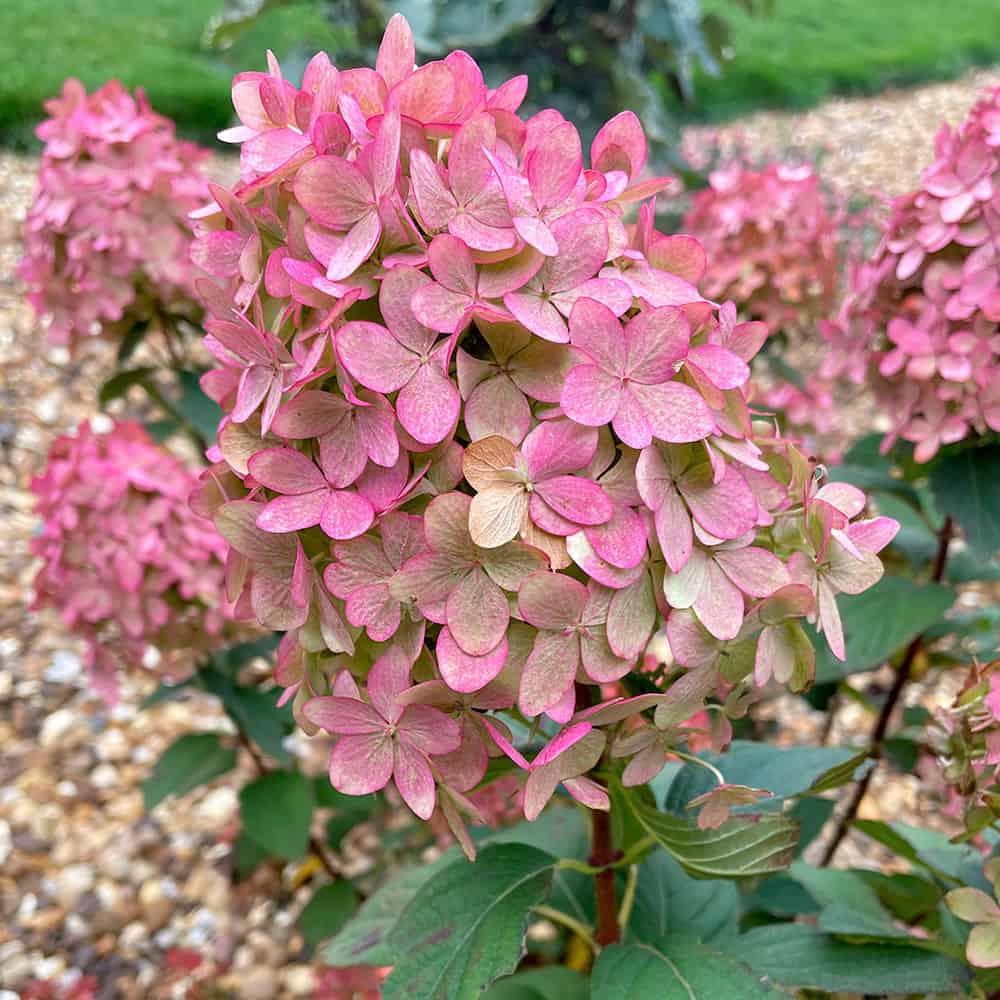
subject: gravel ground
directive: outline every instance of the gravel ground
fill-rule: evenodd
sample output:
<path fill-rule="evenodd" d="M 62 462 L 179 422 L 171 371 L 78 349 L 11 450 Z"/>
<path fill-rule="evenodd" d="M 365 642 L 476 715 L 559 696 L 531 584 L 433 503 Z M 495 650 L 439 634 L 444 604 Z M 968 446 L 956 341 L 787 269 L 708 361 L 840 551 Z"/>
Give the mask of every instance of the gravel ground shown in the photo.
<path fill-rule="evenodd" d="M 96 388 L 113 359 L 101 344 L 78 360 L 46 348 L 12 274 L 19 255 L 19 228 L 31 196 L 35 161 L 0 153 L 0 746 L 0 1000 L 16 999 L 32 980 L 49 980 L 69 987 L 83 976 L 94 976 L 100 998 L 232 997 L 259 998 L 312 996 L 318 975 L 293 924 L 309 890 L 297 888 L 296 871 L 267 867 L 242 885 L 231 879 L 231 849 L 238 805 L 234 783 L 228 779 L 144 815 L 139 785 L 162 750 L 181 732 L 227 727 L 214 702 L 195 696 L 140 713 L 134 707 L 148 688 L 127 684 L 122 705 L 110 711 L 88 692 L 77 646 L 53 617 L 28 610 L 34 571 L 27 543 L 36 526 L 28 486 L 52 438 L 95 411 Z M 825 145 L 824 172 L 847 189 L 898 192 L 910 186 L 930 154 L 939 121 L 959 121 L 982 86 L 997 78 L 997 72 L 978 71 L 958 81 L 866 100 L 836 101 L 803 115 L 761 114 L 718 132 L 723 143 L 741 136 L 756 148 L 810 153 Z M 896 816 L 921 811 L 917 779 L 876 780 L 861 813 Z M 793 704 L 795 721 L 780 738 L 792 741 L 816 734 L 819 722 L 791 699 L 776 705 L 775 718 L 787 719 Z M 856 741 L 871 725 L 856 706 L 848 706 L 838 719 L 837 734 Z M 839 860 L 865 862 L 864 851 L 848 843 Z M 241 775 L 251 775 L 250 762 L 243 760 Z"/>

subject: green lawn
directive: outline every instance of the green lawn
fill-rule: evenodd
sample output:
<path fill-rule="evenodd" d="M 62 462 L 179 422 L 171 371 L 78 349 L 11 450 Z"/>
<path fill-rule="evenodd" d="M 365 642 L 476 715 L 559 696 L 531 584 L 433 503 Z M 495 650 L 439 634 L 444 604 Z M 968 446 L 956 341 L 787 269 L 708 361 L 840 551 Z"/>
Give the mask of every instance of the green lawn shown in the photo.
<path fill-rule="evenodd" d="M 42 101 L 59 90 L 65 77 L 75 74 L 91 89 L 115 76 L 129 87 L 144 85 L 156 110 L 176 119 L 183 134 L 205 140 L 229 123 L 232 110 L 229 95 L 233 68 L 264 68 L 266 47 L 285 53 L 303 38 L 316 49 L 328 46 L 333 36 L 316 3 L 305 0 L 271 12 L 223 55 L 203 50 L 201 41 L 206 22 L 221 6 L 221 0 L 0 0 L 0 62 L 5 68 L 0 77 L 0 143 L 17 146 L 29 141 L 34 124 L 43 116 Z"/>
<path fill-rule="evenodd" d="M 806 107 L 834 94 L 874 93 L 889 85 L 955 77 L 970 65 L 1000 62 L 1000 0 L 772 0 L 772 13 L 750 16 L 738 0 L 703 0 L 704 9 L 724 15 L 729 25 L 734 58 L 724 65 L 721 79 L 699 78 L 693 117 L 706 120 L 727 118 L 763 107 Z"/>
<path fill-rule="evenodd" d="M 129 86 L 144 85 L 157 109 L 177 120 L 182 133 L 205 140 L 230 121 L 229 82 L 235 68 L 262 68 L 267 46 L 279 53 L 335 47 L 335 30 L 324 20 L 318 0 L 295 0 L 265 16 L 224 54 L 205 51 L 200 43 L 206 23 L 223 0 L 0 0 L 0 144 L 23 145 L 42 113 L 41 101 L 58 90 L 65 76 L 78 75 L 90 88 L 116 76 Z M 831 93 L 873 92 L 887 84 L 953 76 L 972 63 L 1000 62 L 1000 0 L 804 0 L 774 0 L 770 15 L 748 16 L 738 0 L 702 0 L 707 10 L 724 14 L 730 25 L 734 58 L 725 65 L 722 79 L 700 78 L 692 118 L 717 120 L 760 107 L 799 107 L 815 103 Z M 296 59 L 288 66 L 294 75 Z"/>

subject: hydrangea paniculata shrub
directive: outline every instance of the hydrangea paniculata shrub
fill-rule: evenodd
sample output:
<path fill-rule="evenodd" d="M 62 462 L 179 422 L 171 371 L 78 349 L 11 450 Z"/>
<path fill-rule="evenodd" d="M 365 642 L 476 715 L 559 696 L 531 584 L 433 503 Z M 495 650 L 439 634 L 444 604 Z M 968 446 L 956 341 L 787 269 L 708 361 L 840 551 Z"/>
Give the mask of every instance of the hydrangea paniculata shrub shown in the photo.
<path fill-rule="evenodd" d="M 850 291 L 836 321 L 825 328 L 832 347 L 823 372 L 834 377 L 844 374 L 859 383 L 868 380 L 891 427 L 883 445 L 888 450 L 898 438 L 913 443 L 917 462 L 928 462 L 942 446 L 1000 429 L 1000 86 L 985 94 L 957 130 L 944 125 L 936 137 L 934 162 L 923 171 L 920 188 L 895 200 L 875 254 L 852 269 Z"/>
<path fill-rule="evenodd" d="M 704 292 L 713 299 L 734 301 L 745 317 L 764 321 L 773 332 L 810 330 L 812 322 L 832 312 L 837 289 L 839 260 L 838 235 L 839 216 L 812 165 L 771 162 L 757 169 L 739 159 L 710 172 L 708 188 L 696 193 L 683 221 L 684 231 L 695 235 L 703 245 L 709 262 L 703 284 Z"/>
<path fill-rule="evenodd" d="M 643 178 L 647 143 L 636 115 L 624 111 L 598 130 L 586 161 L 577 129 L 554 110 L 519 118 L 526 78 L 489 90 L 477 65 L 462 51 L 416 68 L 410 28 L 399 15 L 390 22 L 374 69 L 337 70 L 320 54 L 308 66 L 301 89 L 284 80 L 278 66 L 236 77 L 233 100 L 243 124 L 226 136 L 241 143 L 242 182 L 233 192 L 214 188 L 217 211 L 205 214 L 194 250 L 215 275 L 205 342 L 219 363 L 202 382 L 227 413 L 198 498 L 231 546 L 228 597 L 261 624 L 285 631 L 276 672 L 305 730 L 333 734 L 330 780 L 340 791 L 362 795 L 393 782 L 411 810 L 426 820 L 437 808 L 469 853 L 472 849 L 461 816 L 484 820 L 470 794 L 480 786 L 490 756 L 507 755 L 519 782 L 524 815 L 534 819 L 559 786 L 587 807 L 608 809 L 608 791 L 588 774 L 606 754 L 621 760 L 632 783 L 646 782 L 662 767 L 683 723 L 725 684 L 736 702 L 773 678 L 800 688 L 812 678 L 813 652 L 800 621 L 816 619 L 837 655 L 845 653 L 835 594 L 865 590 L 882 574 L 877 554 L 896 530 L 889 519 L 863 520 L 864 495 L 849 485 L 821 484 L 796 449 L 753 425 L 745 392 L 751 360 L 766 336 L 762 323 L 739 323 L 698 291 L 706 256 L 696 239 L 656 232 L 653 199 L 668 181 Z M 647 643 L 664 622 L 684 683 L 600 703 L 602 689 L 641 668 Z M 547 743 L 515 746 L 508 720 L 543 721 Z"/>
<path fill-rule="evenodd" d="M 25 255 L 18 271 L 36 313 L 46 321 L 51 342 L 69 346 L 94 336 L 122 336 L 133 324 L 169 313 L 198 320 L 194 284 L 197 273 L 188 256 L 193 231 L 187 215 L 205 201 L 208 192 L 202 170 L 208 152 L 175 137 L 173 122 L 153 112 L 141 90 L 133 97 L 115 80 L 89 95 L 78 80 L 68 79 L 60 96 L 45 103 L 50 116 L 36 130 L 44 145 L 35 200 L 24 225 Z"/>
<path fill-rule="evenodd" d="M 41 562 L 35 581 L 36 606 L 54 608 L 73 631 L 87 642 L 87 662 L 96 688 L 110 701 L 117 697 L 119 670 L 146 667 L 166 676 L 194 667 L 192 655 L 217 642 L 225 624 L 221 602 L 226 545 L 211 523 L 191 511 L 187 500 L 197 480 L 174 456 L 153 442 L 141 425 L 123 421 L 102 434 L 85 421 L 73 433 L 54 440 L 44 472 L 33 479 L 31 486 L 43 524 L 31 547 Z"/>

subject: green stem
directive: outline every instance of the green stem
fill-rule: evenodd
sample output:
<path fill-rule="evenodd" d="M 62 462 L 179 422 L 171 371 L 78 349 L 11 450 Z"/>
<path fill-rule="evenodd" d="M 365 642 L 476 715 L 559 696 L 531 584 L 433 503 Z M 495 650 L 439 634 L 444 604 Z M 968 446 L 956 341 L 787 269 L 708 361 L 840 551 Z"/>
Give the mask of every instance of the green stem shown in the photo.
<path fill-rule="evenodd" d="M 633 864 L 629 868 L 625 891 L 623 897 L 622 903 L 618 915 L 618 923 L 621 928 L 626 928 L 633 908 L 637 892 L 639 866 Z"/>
<path fill-rule="evenodd" d="M 589 928 L 575 918 L 553 907 L 545 905 L 539 905 L 532 908 L 533 912 L 540 917 L 563 926 L 570 930 L 585 942 L 591 949 L 594 954 L 600 953 L 601 948 L 595 940 Z"/>

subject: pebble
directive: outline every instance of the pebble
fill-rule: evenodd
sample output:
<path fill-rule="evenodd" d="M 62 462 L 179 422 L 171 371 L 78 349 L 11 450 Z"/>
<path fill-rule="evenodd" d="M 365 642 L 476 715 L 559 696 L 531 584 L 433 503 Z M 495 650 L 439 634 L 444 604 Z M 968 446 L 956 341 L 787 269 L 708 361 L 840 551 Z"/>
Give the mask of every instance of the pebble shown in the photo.
<path fill-rule="evenodd" d="M 129 742 L 122 730 L 118 728 L 110 728 L 100 735 L 96 743 L 96 749 L 99 758 L 106 761 L 121 761 L 129 758 L 131 751 Z"/>
<path fill-rule="evenodd" d="M 119 772 L 114 766 L 108 763 L 102 763 L 95 768 L 91 774 L 91 783 L 95 788 L 103 791 L 116 787 L 119 783 Z"/>
<path fill-rule="evenodd" d="M 239 996 L 245 1000 L 273 1000 L 278 989 L 279 983 L 277 972 L 271 968 L 260 967 L 253 969 L 242 977 Z"/>
<path fill-rule="evenodd" d="M 166 891 L 163 880 L 157 879 L 150 879 L 143 883 L 139 892 L 139 903 L 142 909 L 145 922 L 150 929 L 156 930 L 162 927 L 172 915 L 174 907 L 170 893 Z"/>
<path fill-rule="evenodd" d="M 64 708 L 55 711 L 48 715 L 43 722 L 39 736 L 39 741 L 42 747 L 52 747 L 60 743 L 63 739 L 79 722 L 79 715 L 74 709 Z"/>
<path fill-rule="evenodd" d="M 95 879 L 93 868 L 86 864 L 73 864 L 64 868 L 55 875 L 55 892 L 56 898 L 64 907 L 71 908 L 83 894 L 87 892 L 93 887 Z"/>

